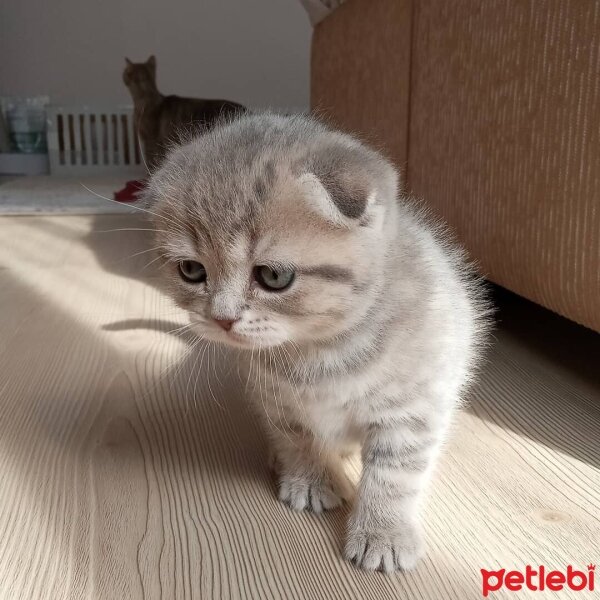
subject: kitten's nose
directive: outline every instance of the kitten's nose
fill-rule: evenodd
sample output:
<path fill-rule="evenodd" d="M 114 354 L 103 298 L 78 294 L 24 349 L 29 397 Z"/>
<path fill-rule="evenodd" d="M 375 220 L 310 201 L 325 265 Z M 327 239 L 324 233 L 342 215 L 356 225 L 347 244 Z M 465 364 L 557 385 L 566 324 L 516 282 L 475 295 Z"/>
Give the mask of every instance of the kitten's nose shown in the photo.
<path fill-rule="evenodd" d="M 235 321 L 235 319 L 222 319 L 214 318 L 214 321 L 222 328 L 226 331 L 229 331 Z"/>

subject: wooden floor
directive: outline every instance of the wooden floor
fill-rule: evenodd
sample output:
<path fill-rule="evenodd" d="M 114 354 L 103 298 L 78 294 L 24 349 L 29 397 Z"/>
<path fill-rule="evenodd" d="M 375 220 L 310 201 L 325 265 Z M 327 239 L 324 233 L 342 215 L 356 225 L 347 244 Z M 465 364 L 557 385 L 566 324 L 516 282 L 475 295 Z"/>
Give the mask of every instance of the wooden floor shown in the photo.
<path fill-rule="evenodd" d="M 528 564 L 564 569 L 568 563 L 580 568 L 600 560 L 600 337 L 512 298 L 502 298 L 501 323 L 480 382 L 472 392 L 470 407 L 461 414 L 436 475 L 425 513 L 429 551 L 418 571 L 391 576 L 361 573 L 339 558 L 347 508 L 322 517 L 295 514 L 277 502 L 267 467 L 265 441 L 244 403 L 234 368 L 218 350 L 187 354 L 188 344 L 173 331 L 186 319 L 157 289 L 152 253 L 147 231 L 109 231 L 146 226 L 136 216 L 0 217 L 0 599 L 276 598 L 481 599 L 481 569 L 520 568 Z M 568 593 L 504 592 L 489 597 L 570 597 Z"/>

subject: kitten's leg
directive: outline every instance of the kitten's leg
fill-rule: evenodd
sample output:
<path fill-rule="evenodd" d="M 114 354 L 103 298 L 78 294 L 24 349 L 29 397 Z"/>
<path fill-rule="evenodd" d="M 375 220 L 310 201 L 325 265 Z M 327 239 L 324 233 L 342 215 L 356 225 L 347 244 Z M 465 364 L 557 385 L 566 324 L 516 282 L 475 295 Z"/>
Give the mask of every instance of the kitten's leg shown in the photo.
<path fill-rule="evenodd" d="M 294 424 L 289 428 L 280 427 L 276 428 L 271 424 L 268 428 L 272 443 L 273 456 L 279 484 L 279 499 L 295 510 L 311 510 L 316 513 L 336 507 L 341 504 L 341 499 L 337 492 L 337 488 L 332 471 L 332 459 L 325 450 L 320 452 L 311 434 L 303 428 Z"/>
<path fill-rule="evenodd" d="M 349 522 L 345 550 L 345 557 L 364 569 L 389 571 L 414 568 L 423 551 L 422 536 L 418 521 L 418 504 L 419 496 L 425 485 L 430 467 L 439 444 L 441 430 L 426 419 L 414 416 L 390 425 L 383 423 L 372 424 L 363 447 L 363 472 L 359 486 L 356 503 Z"/>

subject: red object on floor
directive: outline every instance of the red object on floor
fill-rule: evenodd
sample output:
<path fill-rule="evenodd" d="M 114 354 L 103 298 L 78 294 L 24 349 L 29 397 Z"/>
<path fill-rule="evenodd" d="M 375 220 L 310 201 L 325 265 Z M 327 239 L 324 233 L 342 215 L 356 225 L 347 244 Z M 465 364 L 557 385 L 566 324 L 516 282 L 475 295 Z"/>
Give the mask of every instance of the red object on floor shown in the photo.
<path fill-rule="evenodd" d="M 114 193 L 114 200 L 125 203 L 138 201 L 140 193 L 144 188 L 147 180 L 131 180 L 126 183 L 124 188 Z"/>

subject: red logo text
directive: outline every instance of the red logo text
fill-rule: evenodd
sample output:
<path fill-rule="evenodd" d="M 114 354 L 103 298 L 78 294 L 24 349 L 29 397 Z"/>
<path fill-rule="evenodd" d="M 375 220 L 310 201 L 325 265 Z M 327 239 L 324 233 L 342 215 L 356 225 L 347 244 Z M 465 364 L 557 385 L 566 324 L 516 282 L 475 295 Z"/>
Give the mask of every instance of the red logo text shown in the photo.
<path fill-rule="evenodd" d="M 560 591 L 566 588 L 575 591 L 589 590 L 594 592 L 595 586 L 595 565 L 589 564 L 586 570 L 576 570 L 571 565 L 567 566 L 565 571 L 549 570 L 544 566 L 534 567 L 527 565 L 524 572 L 515 570 L 509 571 L 502 569 L 494 571 L 481 569 L 482 581 L 482 593 L 485 598 L 491 593 L 504 589 L 517 592 L 525 588 L 532 591 Z"/>

